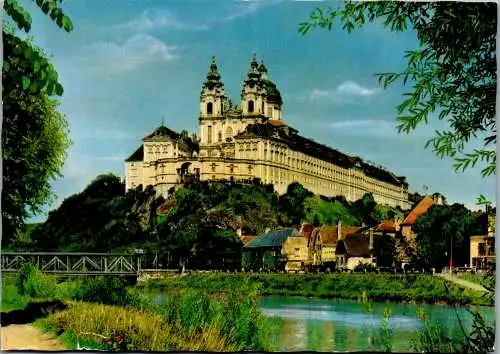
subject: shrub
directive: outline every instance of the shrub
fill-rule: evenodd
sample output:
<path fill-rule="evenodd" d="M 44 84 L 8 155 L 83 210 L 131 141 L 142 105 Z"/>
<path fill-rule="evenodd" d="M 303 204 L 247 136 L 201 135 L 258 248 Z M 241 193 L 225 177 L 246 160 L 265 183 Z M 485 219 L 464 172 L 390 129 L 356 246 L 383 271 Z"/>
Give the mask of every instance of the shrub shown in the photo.
<path fill-rule="evenodd" d="M 89 302 L 111 305 L 119 305 L 124 306 L 128 305 L 133 301 L 127 290 L 127 282 L 121 278 L 109 277 L 97 277 L 95 278 L 90 278 L 85 281 L 80 290 L 74 295 L 74 299 L 82 301 Z"/>
<path fill-rule="evenodd" d="M 364 262 L 360 262 L 359 264 L 355 266 L 354 271 L 357 272 L 375 272 L 377 271 L 377 267 L 373 264 Z"/>
<path fill-rule="evenodd" d="M 23 264 L 18 273 L 16 283 L 17 288 L 20 295 L 36 298 L 53 298 L 56 293 L 56 281 L 55 277 L 45 275 L 39 271 L 37 267 L 29 262 Z"/>

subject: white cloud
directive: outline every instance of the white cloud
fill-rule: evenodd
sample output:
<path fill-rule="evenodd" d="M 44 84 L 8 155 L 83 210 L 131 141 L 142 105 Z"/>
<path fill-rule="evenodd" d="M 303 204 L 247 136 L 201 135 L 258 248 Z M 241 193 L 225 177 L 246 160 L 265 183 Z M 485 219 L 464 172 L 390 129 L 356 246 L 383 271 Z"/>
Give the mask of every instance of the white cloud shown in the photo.
<path fill-rule="evenodd" d="M 209 28 L 206 25 L 190 24 L 181 20 L 176 16 L 169 12 L 164 10 L 156 10 L 146 9 L 139 17 L 124 24 L 118 25 L 115 27 L 122 28 L 127 28 L 136 31 L 146 31 L 161 28 L 168 28 L 180 30 L 205 30 Z"/>
<path fill-rule="evenodd" d="M 309 93 L 308 98 L 312 101 L 316 101 L 343 102 L 356 102 L 352 100 L 361 97 L 369 97 L 377 94 L 381 92 L 381 88 L 370 88 L 362 86 L 353 81 L 345 81 L 332 90 L 325 90 L 317 88 L 314 89 Z"/>
<path fill-rule="evenodd" d="M 240 3 L 233 7 L 233 10 L 227 15 L 222 17 L 220 20 L 225 21 L 231 21 L 243 17 L 247 16 L 261 9 L 261 8 L 276 4 L 281 2 L 285 0 L 241 0 Z"/>
<path fill-rule="evenodd" d="M 380 92 L 381 92 L 380 88 L 367 88 L 360 85 L 355 82 L 351 81 L 348 81 L 344 82 L 338 86 L 336 91 L 341 94 L 360 96 L 371 96 Z"/>
<path fill-rule="evenodd" d="M 103 69 L 109 72 L 123 72 L 133 70 L 143 65 L 148 64 L 173 60 L 178 58 L 179 56 L 176 52 L 177 47 L 169 46 L 157 38 L 149 35 L 138 34 L 131 37 L 122 43 L 114 42 L 96 42 L 87 47 L 87 60 L 91 61 L 91 67 L 99 71 Z"/>

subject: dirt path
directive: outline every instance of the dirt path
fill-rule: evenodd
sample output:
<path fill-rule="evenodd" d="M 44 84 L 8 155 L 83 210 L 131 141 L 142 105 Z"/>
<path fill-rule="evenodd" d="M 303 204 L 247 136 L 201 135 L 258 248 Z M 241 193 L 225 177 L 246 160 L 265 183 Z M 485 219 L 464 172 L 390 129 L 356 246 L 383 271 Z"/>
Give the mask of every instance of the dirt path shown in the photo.
<path fill-rule="evenodd" d="M 488 290 L 482 286 L 478 284 L 447 274 L 440 273 L 442 274 L 436 274 L 447 280 L 455 283 L 463 287 L 470 288 L 474 290 L 484 292 L 488 292 Z"/>
<path fill-rule="evenodd" d="M 65 346 L 56 339 L 47 334 L 43 334 L 36 328 L 31 325 L 28 324 L 24 325 L 11 325 L 1 328 L 1 350 L 36 350 L 49 351 L 68 350 Z"/>

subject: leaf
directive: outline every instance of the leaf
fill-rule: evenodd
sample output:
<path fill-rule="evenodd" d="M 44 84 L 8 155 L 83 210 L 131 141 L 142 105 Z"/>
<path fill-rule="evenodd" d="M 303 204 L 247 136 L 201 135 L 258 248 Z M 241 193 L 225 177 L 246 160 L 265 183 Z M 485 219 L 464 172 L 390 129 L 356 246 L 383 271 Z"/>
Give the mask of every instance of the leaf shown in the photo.
<path fill-rule="evenodd" d="M 22 78 L 22 83 L 23 89 L 27 89 L 30 85 L 30 79 L 28 77 L 24 76 Z"/>
<path fill-rule="evenodd" d="M 3 69 L 5 72 L 9 71 L 10 65 L 7 61 L 4 61 L 3 64 Z"/>
<path fill-rule="evenodd" d="M 65 16 L 63 16 L 62 19 L 62 25 L 64 29 L 68 32 L 69 32 L 73 30 L 73 26 L 72 22 L 69 17 Z"/>
<path fill-rule="evenodd" d="M 31 82 L 30 89 L 31 92 L 36 93 L 38 90 L 38 86 L 36 82 Z"/>
<path fill-rule="evenodd" d="M 48 14 L 49 10 L 50 10 L 49 3 L 50 2 L 44 2 L 42 6 L 41 5 L 41 10 L 42 10 L 44 14 Z"/>
<path fill-rule="evenodd" d="M 62 96 L 64 91 L 64 90 L 61 84 L 60 83 L 56 83 L 55 88 L 55 94 L 59 96 Z"/>

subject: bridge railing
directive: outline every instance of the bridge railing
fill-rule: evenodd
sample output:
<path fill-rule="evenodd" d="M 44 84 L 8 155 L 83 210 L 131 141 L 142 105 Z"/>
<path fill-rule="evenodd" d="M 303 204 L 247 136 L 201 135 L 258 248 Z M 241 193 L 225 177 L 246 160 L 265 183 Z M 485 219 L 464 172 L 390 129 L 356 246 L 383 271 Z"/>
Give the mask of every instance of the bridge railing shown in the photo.
<path fill-rule="evenodd" d="M 89 274 L 136 274 L 141 268 L 141 255 L 133 254 L 88 253 L 69 253 L 47 252 L 2 252 L 0 256 L 2 272 L 9 273 L 16 272 L 21 268 L 24 263 L 30 262 L 37 266 L 39 270 L 45 273 Z"/>

